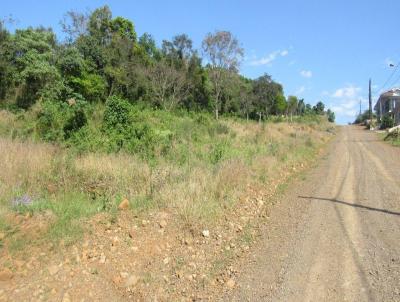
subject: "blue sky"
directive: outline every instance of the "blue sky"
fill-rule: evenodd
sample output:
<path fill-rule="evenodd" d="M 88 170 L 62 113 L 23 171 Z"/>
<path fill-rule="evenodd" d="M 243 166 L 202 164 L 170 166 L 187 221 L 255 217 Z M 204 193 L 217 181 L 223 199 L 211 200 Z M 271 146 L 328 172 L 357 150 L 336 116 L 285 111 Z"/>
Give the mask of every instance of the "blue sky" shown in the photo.
<path fill-rule="evenodd" d="M 139 35 L 145 32 L 151 33 L 158 43 L 180 33 L 186 33 L 193 39 L 195 46 L 199 47 L 206 33 L 216 30 L 229 30 L 238 38 L 245 50 L 246 55 L 241 67 L 241 73 L 252 78 L 268 73 L 277 81 L 283 84 L 286 95 L 294 94 L 313 104 L 321 100 L 337 113 L 337 123 L 346 123 L 353 120 L 359 109 L 359 103 L 361 99 L 363 109 L 367 109 L 368 87 L 368 78 L 372 77 L 374 102 L 382 90 L 400 85 L 400 67 L 383 88 L 382 86 L 395 69 L 388 64 L 398 64 L 400 60 L 400 1 L 390 0 L 372 1 L 350 0 L 344 1 L 312 0 L 246 1 L 242 0 L 170 1 L 76 1 L 39 1 L 0 1 L 0 19 L 11 15 L 17 21 L 16 28 L 41 25 L 52 28 L 61 37 L 59 22 L 67 10 L 87 11 L 105 4 L 110 6 L 114 16 L 122 16 L 132 20 Z"/>

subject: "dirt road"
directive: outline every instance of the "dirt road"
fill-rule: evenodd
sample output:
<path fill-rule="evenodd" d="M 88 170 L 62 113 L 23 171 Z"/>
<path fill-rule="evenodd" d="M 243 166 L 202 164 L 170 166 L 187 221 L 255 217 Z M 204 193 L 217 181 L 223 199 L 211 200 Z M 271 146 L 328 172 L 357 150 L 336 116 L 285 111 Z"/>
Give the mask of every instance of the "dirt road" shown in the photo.
<path fill-rule="evenodd" d="M 400 148 L 395 148 L 380 141 L 375 134 L 354 126 L 347 126 L 342 128 L 320 165 L 315 169 L 300 183 L 291 188 L 282 201 L 272 209 L 257 250 L 238 281 L 237 289 L 223 299 L 227 301 L 400 301 Z"/>

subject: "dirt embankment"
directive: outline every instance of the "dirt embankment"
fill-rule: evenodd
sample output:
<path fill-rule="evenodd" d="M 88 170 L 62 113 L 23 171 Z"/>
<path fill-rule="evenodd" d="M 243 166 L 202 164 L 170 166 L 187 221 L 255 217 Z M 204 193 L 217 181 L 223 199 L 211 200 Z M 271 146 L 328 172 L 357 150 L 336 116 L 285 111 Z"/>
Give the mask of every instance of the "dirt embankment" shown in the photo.
<path fill-rule="evenodd" d="M 284 154 L 280 154 L 273 143 L 267 146 L 274 153 L 270 157 L 280 165 L 275 165 L 271 162 L 262 161 L 258 162 L 260 171 L 272 170 L 255 184 L 246 186 L 237 201 L 224 209 L 223 214 L 209 224 L 192 222 L 179 215 L 173 207 L 152 210 L 144 215 L 122 209 L 113 214 L 104 212 L 85 220 L 87 233 L 82 241 L 78 241 L 71 246 L 46 242 L 40 235 L 49 225 L 45 223 L 56 218 L 50 210 L 40 214 L 22 215 L 10 213 L 14 228 L 7 231 L 6 247 L 17 247 L 21 240 L 33 239 L 35 243 L 18 254 L 8 253 L 4 247 L 0 255 L 0 301 L 204 301 L 213 301 L 223 292 L 229 292 L 238 287 L 237 279 L 240 271 L 238 259 L 244 258 L 250 252 L 261 227 L 269 218 L 269 208 L 272 201 L 276 200 L 290 177 L 307 168 L 307 157 L 310 164 L 312 151 L 330 136 L 327 132 L 300 125 L 299 129 L 291 127 L 286 128 L 278 124 L 273 126 L 283 138 L 294 146 Z M 236 170 L 226 170 L 225 181 L 235 177 Z M 14 230 L 17 234 L 35 235 L 28 237 L 13 237 Z M 77 221 L 71 220 L 70 228 L 74 228 Z"/>

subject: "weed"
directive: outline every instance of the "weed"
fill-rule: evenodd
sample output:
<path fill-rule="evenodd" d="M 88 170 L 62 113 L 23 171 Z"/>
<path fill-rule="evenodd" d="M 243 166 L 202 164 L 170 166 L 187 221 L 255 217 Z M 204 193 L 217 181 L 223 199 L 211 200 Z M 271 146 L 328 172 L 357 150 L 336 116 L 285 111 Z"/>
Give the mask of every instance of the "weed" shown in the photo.
<path fill-rule="evenodd" d="M 116 222 L 118 217 L 117 205 L 124 198 L 129 199 L 131 210 L 143 216 L 153 209 L 166 208 L 182 221 L 182 225 L 212 225 L 222 213 L 231 207 L 240 199 L 247 186 L 258 186 L 276 178 L 281 172 L 295 164 L 309 159 L 323 141 L 319 131 L 326 131 L 326 125 L 313 124 L 314 130 L 307 124 L 263 123 L 261 127 L 258 123 L 222 119 L 217 122 L 210 115 L 201 113 L 186 115 L 140 108 L 124 101 L 115 99 L 104 105 L 86 105 L 87 123 L 81 127 L 73 122 L 69 138 L 50 132 L 58 140 L 58 145 L 37 142 L 39 128 L 35 128 L 30 140 L 20 139 L 27 133 L 24 129 L 31 128 L 33 113 L 4 114 L 0 110 L 0 134 L 9 137 L 4 123 L 10 123 L 15 129 L 18 139 L 0 138 L 2 157 L 0 164 L 0 231 L 6 234 L 3 245 L 15 250 L 23 249 L 25 244 L 35 244 L 35 240 L 63 241 L 67 244 L 76 241 L 82 236 L 86 219 L 99 212 L 107 212 L 111 222 Z M 13 226 L 7 225 L 5 217 L 14 209 L 10 203 L 13 199 L 19 202 L 14 210 L 22 214 L 41 215 L 47 220 L 48 226 L 39 238 L 26 238 Z M 34 202 L 23 205 L 18 198 L 27 195 Z M 129 125 L 125 128 L 118 126 L 127 120 Z M 58 128 L 65 134 L 64 124 Z M 57 113 L 53 124 L 58 120 Z"/>

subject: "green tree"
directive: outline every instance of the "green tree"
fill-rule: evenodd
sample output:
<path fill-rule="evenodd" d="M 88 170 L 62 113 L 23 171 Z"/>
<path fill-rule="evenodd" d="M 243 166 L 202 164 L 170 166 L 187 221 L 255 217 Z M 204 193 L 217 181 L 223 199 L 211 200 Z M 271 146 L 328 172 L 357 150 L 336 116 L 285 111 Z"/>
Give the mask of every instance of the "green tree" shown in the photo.
<path fill-rule="evenodd" d="M 121 17 L 116 17 L 116 18 L 110 21 L 110 27 L 112 34 L 118 34 L 118 36 L 131 42 L 135 44 L 137 37 L 134 27 L 133 23 L 131 21 Z"/>
<path fill-rule="evenodd" d="M 188 65 L 187 72 L 187 80 L 190 87 L 189 93 L 187 97 L 184 101 L 185 107 L 189 110 L 206 110 L 210 109 L 210 94 L 211 88 L 210 82 L 207 71 L 202 67 L 201 58 L 195 52 L 191 57 Z"/>
<path fill-rule="evenodd" d="M 9 46 L 8 40 L 10 39 L 10 33 L 5 29 L 4 21 L 0 21 L 0 100 L 5 98 L 12 84 L 12 76 L 11 71 L 12 67 L 9 60 L 7 60 L 6 53 L 6 49 L 7 45 Z"/>
<path fill-rule="evenodd" d="M 146 33 L 143 34 L 143 35 L 139 37 L 138 44 L 139 48 L 137 49 L 137 53 L 141 56 L 143 60 L 150 59 L 158 60 L 161 58 L 161 54 L 159 49 L 157 47 L 154 39 L 150 34 Z"/>
<path fill-rule="evenodd" d="M 300 99 L 298 103 L 298 114 L 300 115 L 304 115 L 306 111 L 306 104 L 304 103 L 304 99 Z"/>
<path fill-rule="evenodd" d="M 13 62 L 13 67 L 10 71 L 10 76 L 15 86 L 14 96 L 18 105 L 23 108 L 29 108 L 35 101 L 44 96 L 46 89 L 51 89 L 57 81 L 60 81 L 60 75 L 55 65 L 56 55 L 55 57 L 56 38 L 51 29 L 37 28 L 38 29 L 29 28 L 25 30 L 16 30 L 15 34 L 8 39 L 4 46 L 3 52 L 5 59 L 9 62 Z"/>
<path fill-rule="evenodd" d="M 287 109 L 288 113 L 290 116 L 290 120 L 292 121 L 293 114 L 296 114 L 297 112 L 298 104 L 298 100 L 296 96 L 288 96 L 287 105 Z"/>
<path fill-rule="evenodd" d="M 273 108 L 274 113 L 277 114 L 282 114 L 286 111 L 287 107 L 287 105 L 286 98 L 281 94 L 276 97 L 275 102 Z"/>
<path fill-rule="evenodd" d="M 202 43 L 203 50 L 209 62 L 208 66 L 209 74 L 213 87 L 212 93 L 213 97 L 213 105 L 216 119 L 218 119 L 221 108 L 223 87 L 229 73 L 231 72 L 235 73 L 237 72 L 242 58 L 244 54 L 244 50 L 240 45 L 238 40 L 228 31 L 216 31 L 214 34 L 210 33 L 207 34 Z"/>
<path fill-rule="evenodd" d="M 319 101 L 313 108 L 313 110 L 316 114 L 323 115 L 324 113 L 325 106 L 323 102 Z"/>
<path fill-rule="evenodd" d="M 283 95 L 283 89 L 281 85 L 273 81 L 270 75 L 265 74 L 253 81 L 254 105 L 257 111 L 261 112 L 265 112 L 266 116 L 270 114 L 280 114 L 279 109 L 277 112 L 277 107 L 279 107 L 276 103 L 279 98 Z"/>
<path fill-rule="evenodd" d="M 328 121 L 332 123 L 336 122 L 335 121 L 335 113 L 329 109 L 328 108 L 327 113 Z"/>

